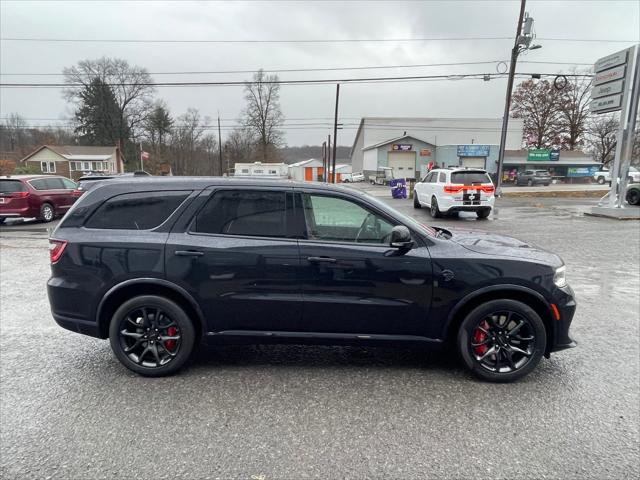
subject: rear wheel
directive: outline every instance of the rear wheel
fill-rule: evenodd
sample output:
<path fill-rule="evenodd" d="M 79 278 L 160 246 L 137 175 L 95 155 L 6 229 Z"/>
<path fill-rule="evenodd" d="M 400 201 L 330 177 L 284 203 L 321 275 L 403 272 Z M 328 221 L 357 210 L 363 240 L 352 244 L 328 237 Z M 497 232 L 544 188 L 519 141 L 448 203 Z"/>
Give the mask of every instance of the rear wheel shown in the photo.
<path fill-rule="evenodd" d="M 490 215 L 491 209 L 487 208 L 479 210 L 476 211 L 476 213 L 477 217 L 480 219 L 484 219 L 488 217 Z"/>
<path fill-rule="evenodd" d="M 112 350 L 120 362 L 126 367 L 143 376 L 161 376 L 173 374 L 181 368 L 190 357 L 195 345 L 195 329 L 187 315 L 176 303 L 163 297 L 150 295 L 131 298 L 119 307 L 113 316 L 110 324 L 109 335 Z"/>
<path fill-rule="evenodd" d="M 533 182 L 530 178 L 527 182 L 527 186 L 531 187 L 532 185 L 533 187 Z"/>
<path fill-rule="evenodd" d="M 597 183 L 601 185 L 603 185 L 605 182 L 605 178 L 603 176 L 599 176 L 597 179 Z"/>
<path fill-rule="evenodd" d="M 40 215 L 39 219 L 43 222 L 49 222 L 53 220 L 55 215 L 54 209 L 52 205 L 48 203 L 43 203 L 40 210 Z"/>
<path fill-rule="evenodd" d="M 468 314 L 461 324 L 458 334 L 458 349 L 465 364 L 475 375 L 485 380 L 496 382 L 511 382 L 523 377 L 535 369 L 543 355 L 546 347 L 546 333 L 544 325 L 537 313 L 526 304 L 513 300 L 503 299 L 490 301 L 477 307 Z"/>
<path fill-rule="evenodd" d="M 441 217 L 441 213 L 439 209 L 437 199 L 434 197 L 432 197 L 430 209 L 430 213 L 433 218 L 439 218 Z"/>
<path fill-rule="evenodd" d="M 416 209 L 420 209 L 421 207 L 421 205 L 418 197 L 418 193 L 414 190 L 413 195 L 413 207 Z"/>

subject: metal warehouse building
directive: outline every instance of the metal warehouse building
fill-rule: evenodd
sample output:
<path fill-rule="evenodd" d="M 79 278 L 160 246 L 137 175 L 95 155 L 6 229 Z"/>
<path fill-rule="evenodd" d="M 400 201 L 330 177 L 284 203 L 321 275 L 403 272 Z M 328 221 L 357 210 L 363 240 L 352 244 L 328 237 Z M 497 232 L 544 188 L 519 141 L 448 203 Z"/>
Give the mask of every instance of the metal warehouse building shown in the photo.
<path fill-rule="evenodd" d="M 367 176 L 373 174 L 381 167 L 393 167 L 395 178 L 420 178 L 427 172 L 429 164 L 440 167 L 461 166 L 483 168 L 492 173 L 496 173 L 502 118 L 399 118 L 367 117 L 362 118 L 350 154 L 353 172 L 362 172 Z M 523 119 L 510 119 L 507 135 L 506 149 L 519 150 L 522 143 Z"/>

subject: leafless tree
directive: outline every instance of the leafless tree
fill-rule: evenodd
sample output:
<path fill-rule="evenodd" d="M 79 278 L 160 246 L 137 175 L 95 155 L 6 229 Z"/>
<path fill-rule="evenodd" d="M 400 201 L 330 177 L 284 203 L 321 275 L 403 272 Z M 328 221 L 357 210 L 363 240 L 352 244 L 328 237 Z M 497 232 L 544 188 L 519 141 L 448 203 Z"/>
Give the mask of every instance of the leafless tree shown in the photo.
<path fill-rule="evenodd" d="M 548 80 L 526 80 L 518 85 L 513 95 L 511 111 L 514 118 L 522 118 L 524 122 L 524 140 L 527 147 L 543 148 L 558 146 L 561 142 L 562 122 L 560 110 L 560 94 Z"/>
<path fill-rule="evenodd" d="M 216 153 L 217 143 L 213 134 L 206 134 L 207 125 L 211 122 L 208 117 L 202 117 L 197 109 L 189 109 L 186 113 L 177 118 L 172 131 L 170 143 L 170 158 L 174 175 L 204 175 L 219 174 L 218 160 Z"/>
<path fill-rule="evenodd" d="M 255 149 L 255 138 L 253 134 L 249 129 L 244 128 L 240 128 L 232 131 L 227 138 L 224 144 L 225 158 L 230 168 L 234 168 L 235 163 L 249 162 L 253 161 Z"/>
<path fill-rule="evenodd" d="M 282 143 L 282 133 L 281 129 L 284 119 L 279 103 L 279 87 L 277 75 L 266 75 L 262 69 L 254 74 L 253 81 L 245 85 L 245 99 L 247 103 L 244 113 L 243 125 L 255 135 L 258 154 L 261 161 L 266 162 L 278 161 L 278 153 L 277 149 Z"/>
<path fill-rule="evenodd" d="M 562 131 L 562 138 L 561 147 L 571 150 L 575 150 L 582 146 L 587 127 L 587 120 L 589 113 L 590 94 L 592 81 L 586 77 L 574 77 L 559 94 L 559 101 L 560 127 Z M 578 72 L 574 69 L 573 73 Z"/>
<path fill-rule="evenodd" d="M 602 115 L 595 115 L 591 117 L 587 125 L 587 133 L 586 137 L 587 149 L 593 153 L 595 160 L 602 163 L 606 166 L 613 160 L 617 141 L 617 134 L 619 126 L 618 114 L 604 114 Z"/>
<path fill-rule="evenodd" d="M 126 60 L 106 57 L 93 60 L 81 60 L 77 65 L 62 69 L 67 86 L 63 93 L 65 99 L 80 104 L 82 92 L 91 84 L 93 79 L 98 78 L 111 87 L 115 96 L 118 107 L 120 118 L 118 124 L 121 125 L 119 139 L 121 146 L 125 147 L 127 131 L 131 131 L 134 136 L 140 135 L 140 128 L 152 109 L 152 98 L 155 91 L 151 77 L 145 68 L 130 65 Z"/>

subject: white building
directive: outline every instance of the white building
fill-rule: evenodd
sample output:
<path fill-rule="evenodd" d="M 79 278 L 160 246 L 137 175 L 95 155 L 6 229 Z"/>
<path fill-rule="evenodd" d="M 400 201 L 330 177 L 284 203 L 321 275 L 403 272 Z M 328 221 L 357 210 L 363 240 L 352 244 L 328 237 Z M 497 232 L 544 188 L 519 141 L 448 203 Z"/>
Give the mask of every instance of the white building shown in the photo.
<path fill-rule="evenodd" d="M 282 178 L 288 178 L 288 165 L 284 163 L 267 163 L 256 162 L 252 163 L 236 163 L 234 169 L 234 177 L 249 177 Z"/>
<path fill-rule="evenodd" d="M 324 174 L 324 169 L 322 160 L 312 158 L 289 165 L 289 175 L 291 179 L 301 181 L 325 181 Z M 351 165 L 347 164 L 338 164 L 336 167 L 336 179 L 337 183 L 342 182 L 343 175 L 350 174 L 352 173 Z"/>
<path fill-rule="evenodd" d="M 467 166 L 484 168 L 490 172 L 496 171 L 502 121 L 500 118 L 404 118 L 366 117 L 361 120 L 350 154 L 353 172 L 362 172 L 367 176 L 374 173 L 381 166 L 394 168 L 394 178 L 420 178 L 426 171 L 429 164 L 441 166 Z M 510 119 L 507 135 L 506 149 L 519 150 L 522 143 L 523 119 Z"/>

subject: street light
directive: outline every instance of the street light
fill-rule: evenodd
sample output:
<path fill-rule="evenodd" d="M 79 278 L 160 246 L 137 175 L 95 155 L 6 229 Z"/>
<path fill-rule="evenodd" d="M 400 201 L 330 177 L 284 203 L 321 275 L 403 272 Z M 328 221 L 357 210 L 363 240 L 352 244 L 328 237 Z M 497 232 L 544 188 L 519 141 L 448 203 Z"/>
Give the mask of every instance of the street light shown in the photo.
<path fill-rule="evenodd" d="M 511 98 L 517 60 L 519 54 L 528 50 L 535 50 L 542 47 L 539 45 L 530 45 L 534 38 L 533 29 L 534 19 L 524 12 L 526 0 L 521 0 L 521 5 L 518 23 L 515 43 L 512 49 L 511 56 L 507 89 L 503 119 L 497 170 L 496 195 L 501 196 L 502 176 L 504 157 Z"/>

